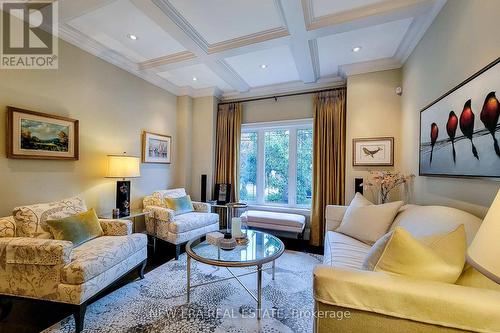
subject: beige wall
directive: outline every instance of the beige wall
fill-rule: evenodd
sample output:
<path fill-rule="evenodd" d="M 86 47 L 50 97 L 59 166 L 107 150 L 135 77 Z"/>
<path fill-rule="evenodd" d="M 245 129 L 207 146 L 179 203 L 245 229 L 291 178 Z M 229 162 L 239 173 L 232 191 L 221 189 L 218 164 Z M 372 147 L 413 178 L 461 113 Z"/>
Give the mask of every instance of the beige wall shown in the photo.
<path fill-rule="evenodd" d="M 301 95 L 278 98 L 278 101 L 271 99 L 262 100 L 243 103 L 242 107 L 243 109 L 242 122 L 243 124 L 248 123 L 263 122 L 287 120 L 312 118 L 312 97 L 310 93 L 306 95 Z"/>
<path fill-rule="evenodd" d="M 354 178 L 369 178 L 369 171 L 376 170 L 388 170 L 399 171 L 401 163 L 401 130 L 399 125 L 401 121 L 401 97 L 395 94 L 395 88 L 401 85 L 401 70 L 397 69 L 350 76 L 347 80 L 347 107 L 346 130 L 346 203 L 350 202 L 354 196 Z M 394 167 L 352 167 L 352 138 L 366 138 L 368 137 L 394 137 L 395 150 Z M 375 199 L 370 190 L 365 194 L 374 201 Z"/>
<path fill-rule="evenodd" d="M 0 128 L 5 129 L 5 109 L 7 105 L 80 119 L 80 161 L 21 160 L 7 159 L 5 153 L 5 134 L 0 135 L 0 215 L 8 215 L 16 205 L 50 201 L 82 193 L 89 206 L 104 212 L 114 207 L 116 180 L 105 178 L 106 154 L 125 152 L 141 156 L 141 131 L 145 130 L 171 135 L 176 141 L 176 97 L 118 68 L 61 41 L 59 52 L 59 70 L 0 70 Z M 141 206 L 141 197 L 159 188 L 167 188 L 172 182 L 176 153 L 174 149 L 172 165 L 141 164 L 142 178 L 132 179 L 132 207 Z"/>
<path fill-rule="evenodd" d="M 213 184 L 215 149 L 216 110 L 218 101 L 215 97 L 210 96 L 193 99 L 192 130 L 191 172 L 191 186 L 189 192 L 194 200 L 200 200 L 201 174 L 207 174 L 207 198 L 211 200 L 211 192 L 213 188 Z"/>
<path fill-rule="evenodd" d="M 426 105 L 476 72 L 500 55 L 500 32 L 498 18 L 500 11 L 500 0 L 455 0 L 448 1 L 403 67 L 402 126 L 403 134 L 402 149 L 402 165 L 404 170 L 418 174 L 419 111 Z M 415 202 L 426 204 L 441 204 L 461 208 L 479 216 L 484 215 L 500 185 L 499 181 L 491 180 L 462 179 L 423 177 L 417 177 L 414 186 Z"/>

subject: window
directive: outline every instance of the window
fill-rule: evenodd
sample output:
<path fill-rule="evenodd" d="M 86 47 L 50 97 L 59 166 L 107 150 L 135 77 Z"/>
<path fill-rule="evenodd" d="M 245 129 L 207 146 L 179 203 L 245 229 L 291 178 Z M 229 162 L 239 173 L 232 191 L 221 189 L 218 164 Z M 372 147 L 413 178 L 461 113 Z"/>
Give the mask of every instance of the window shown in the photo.
<path fill-rule="evenodd" d="M 310 207 L 312 190 L 312 121 L 308 120 L 294 121 L 248 124 L 242 126 L 240 153 L 240 199 L 250 203 L 266 205 L 278 205 L 294 207 Z"/>

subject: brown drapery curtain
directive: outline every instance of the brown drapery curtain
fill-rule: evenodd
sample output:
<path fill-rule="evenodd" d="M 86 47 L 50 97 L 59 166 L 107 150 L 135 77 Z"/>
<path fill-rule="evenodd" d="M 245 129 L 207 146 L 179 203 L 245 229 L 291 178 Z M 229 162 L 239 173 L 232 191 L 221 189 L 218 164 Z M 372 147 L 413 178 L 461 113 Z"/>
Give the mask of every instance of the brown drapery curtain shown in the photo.
<path fill-rule="evenodd" d="M 313 95 L 313 178 L 312 182 L 313 192 L 312 201 L 311 234 L 310 243 L 315 246 L 323 245 L 325 229 L 325 209 L 326 205 L 339 205 L 344 204 L 345 198 L 345 158 L 346 146 L 345 142 L 346 138 L 346 88 L 317 93 Z"/>
<path fill-rule="evenodd" d="M 224 183 L 231 184 L 231 201 L 239 201 L 239 153 L 241 134 L 241 103 L 231 103 L 229 104 L 222 104 L 218 106 L 216 130 L 215 170 L 215 183 Z"/>

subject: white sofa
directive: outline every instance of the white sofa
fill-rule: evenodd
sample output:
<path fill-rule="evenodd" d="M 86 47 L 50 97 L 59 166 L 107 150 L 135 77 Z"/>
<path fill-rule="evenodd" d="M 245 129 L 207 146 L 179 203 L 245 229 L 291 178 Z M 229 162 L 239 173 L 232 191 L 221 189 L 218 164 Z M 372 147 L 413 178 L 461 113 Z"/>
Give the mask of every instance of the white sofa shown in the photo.
<path fill-rule="evenodd" d="M 176 215 L 172 209 L 168 209 L 165 203 L 165 198 L 179 198 L 187 195 L 184 188 L 173 189 L 157 191 L 143 199 L 143 210 L 150 214 L 146 214 L 146 227 L 147 233 L 153 237 L 156 243 L 156 238 L 166 241 L 176 246 L 176 251 L 175 258 L 178 259 L 181 245 L 191 239 L 219 229 L 219 215 L 211 212 L 211 207 L 209 203 L 193 202 L 194 212 L 185 213 Z"/>
<path fill-rule="evenodd" d="M 82 198 L 76 197 L 53 202 L 14 208 L 13 216 L 0 218 L 0 298 L 25 298 L 70 304 L 74 311 L 76 333 L 83 329 L 86 306 L 104 289 L 132 270 L 137 268 L 141 278 L 145 277 L 143 273 L 147 258 L 147 237 L 143 234 L 132 234 L 132 222 L 125 220 L 99 220 L 104 234 L 75 247 L 70 241 L 54 240 L 46 223 L 47 220 L 62 218 L 88 210 Z"/>
<path fill-rule="evenodd" d="M 500 287 L 488 289 L 460 285 L 461 278 L 454 284 L 423 280 L 385 273 L 362 270 L 362 264 L 370 249 L 369 245 L 335 231 L 341 223 L 347 206 L 326 206 L 326 226 L 324 262 L 314 270 L 314 294 L 316 311 L 349 311 L 351 318 L 342 320 L 318 316 L 315 321 L 315 332 L 405 332 L 500 332 Z M 465 226 L 467 241 L 470 245 L 481 223 L 480 219 L 468 213 L 448 207 L 407 205 L 401 208 L 390 229 L 400 226 L 408 231 L 416 238 L 451 232 L 461 224 Z"/>

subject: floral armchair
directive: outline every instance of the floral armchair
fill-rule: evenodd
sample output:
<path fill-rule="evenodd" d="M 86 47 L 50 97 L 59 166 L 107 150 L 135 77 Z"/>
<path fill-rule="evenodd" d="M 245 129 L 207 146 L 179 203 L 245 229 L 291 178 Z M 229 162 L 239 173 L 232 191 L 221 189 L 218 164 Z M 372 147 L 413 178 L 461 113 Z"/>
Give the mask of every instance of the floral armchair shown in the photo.
<path fill-rule="evenodd" d="M 71 242 L 53 239 L 46 223 L 47 220 L 66 217 L 88 210 L 82 198 L 76 197 L 55 202 L 14 208 L 13 216 L 0 218 L 0 298 L 28 298 L 69 304 L 74 310 L 76 332 L 80 332 L 83 328 L 84 317 L 87 304 L 99 293 L 112 283 L 137 267 L 142 278 L 147 256 L 147 237 L 143 234 L 132 234 L 132 222 L 125 220 L 99 220 L 104 234 L 76 247 Z"/>
<path fill-rule="evenodd" d="M 147 212 L 146 217 L 146 229 L 148 234 L 154 237 L 168 242 L 176 246 L 176 260 L 178 259 L 181 245 L 193 238 L 210 232 L 219 230 L 219 215 L 211 212 L 211 204 L 199 202 L 193 202 L 194 211 L 176 215 L 174 210 L 167 208 L 165 201 L 166 198 L 179 198 L 187 195 L 184 188 L 157 191 L 143 199 L 144 212 Z"/>

